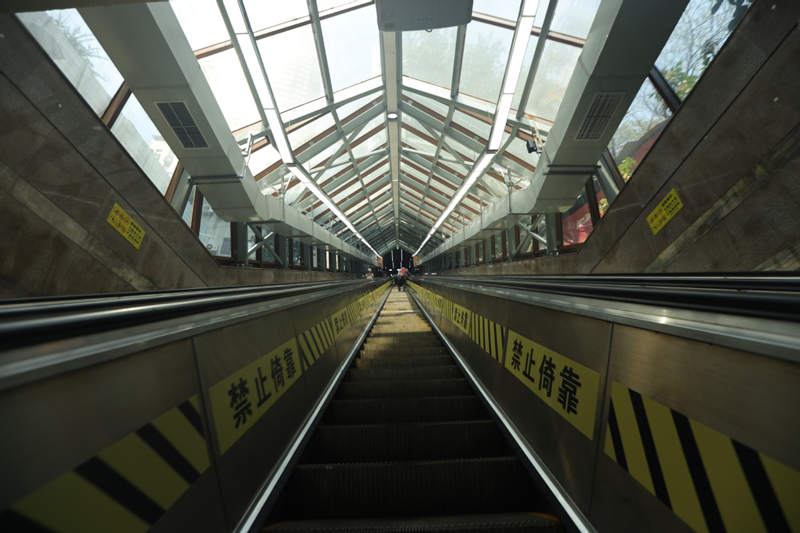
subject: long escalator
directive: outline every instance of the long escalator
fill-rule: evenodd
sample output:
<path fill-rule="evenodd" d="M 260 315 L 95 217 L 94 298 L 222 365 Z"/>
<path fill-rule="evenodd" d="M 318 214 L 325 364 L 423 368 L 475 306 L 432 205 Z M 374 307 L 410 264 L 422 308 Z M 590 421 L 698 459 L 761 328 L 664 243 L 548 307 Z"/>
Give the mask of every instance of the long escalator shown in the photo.
<path fill-rule="evenodd" d="M 548 503 L 536 490 L 524 465 L 444 347 L 406 293 L 392 292 L 361 350 L 334 397 L 290 477 L 264 531 L 367 531 L 394 532 L 563 531 L 559 521 L 548 512 Z"/>

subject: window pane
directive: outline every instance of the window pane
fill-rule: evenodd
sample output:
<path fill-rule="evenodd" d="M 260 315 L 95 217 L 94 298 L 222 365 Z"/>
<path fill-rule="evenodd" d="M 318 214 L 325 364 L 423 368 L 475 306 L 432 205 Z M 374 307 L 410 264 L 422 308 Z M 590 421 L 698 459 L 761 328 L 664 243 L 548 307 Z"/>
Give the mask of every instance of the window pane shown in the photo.
<path fill-rule="evenodd" d="M 464 127 L 472 133 L 481 137 L 487 140 L 491 129 L 491 123 L 487 123 L 461 111 L 456 111 L 453 116 L 453 123 Z"/>
<path fill-rule="evenodd" d="M 178 162 L 177 158 L 167 144 L 134 95 L 131 95 L 114 124 L 111 131 L 160 192 L 164 194 L 168 186 L 173 172 Z"/>
<path fill-rule="evenodd" d="M 268 144 L 257 150 L 251 152 L 248 162 L 248 167 L 254 176 L 272 165 L 280 159 L 280 156 L 278 152 L 273 146 Z"/>
<path fill-rule="evenodd" d="M 199 240 L 205 245 L 207 249 L 212 255 L 219 256 L 230 257 L 231 253 L 230 224 L 217 216 L 210 204 L 204 199 L 203 203 L 199 235 Z"/>
<path fill-rule="evenodd" d="M 253 0 L 243 0 L 251 26 L 254 32 L 293 20 L 304 17 L 308 17 L 308 10 L 306 0 L 285 0 L 275 1 Z"/>
<path fill-rule="evenodd" d="M 290 146 L 294 149 L 304 144 L 336 124 L 330 113 L 316 119 L 289 133 L 288 135 Z M 334 130 L 333 135 L 339 135 Z"/>
<path fill-rule="evenodd" d="M 568 246 L 583 243 L 591 233 L 593 228 L 589 206 L 584 195 L 583 191 L 578 197 L 575 204 L 566 212 L 562 216 L 563 245 Z"/>
<path fill-rule="evenodd" d="M 169 2 L 193 50 L 204 48 L 208 46 L 229 40 L 229 35 L 221 16 L 216 0 L 173 0 Z"/>
<path fill-rule="evenodd" d="M 473 12 L 478 12 L 489 15 L 503 18 L 511 20 L 516 20 L 519 14 L 520 4 L 520 0 L 473 0 Z"/>
<path fill-rule="evenodd" d="M 75 8 L 42 12 L 21 13 L 17 16 L 54 62 L 95 112 L 99 116 L 104 112 L 112 98 L 123 82 L 123 78 Z"/>
<path fill-rule="evenodd" d="M 662 72 L 681 100 L 685 99 L 716 54 L 728 38 L 751 4 L 746 0 L 737 6 L 731 3 L 708 0 L 691 0 L 657 60 L 656 65 Z"/>
<path fill-rule="evenodd" d="M 258 45 L 279 110 L 283 111 L 323 96 L 324 92 L 312 29 L 308 25 L 280 33 L 258 41 Z"/>
<path fill-rule="evenodd" d="M 496 102 L 498 97 L 513 36 L 513 30 L 473 21 L 467 27 L 461 77 L 459 91 L 489 101 Z"/>
<path fill-rule="evenodd" d="M 260 121 L 260 117 L 237 56 L 235 50 L 229 49 L 198 60 L 200 66 L 218 103 L 230 130 L 235 130 L 244 126 Z"/>
<path fill-rule="evenodd" d="M 582 38 L 586 38 L 599 6 L 601 0 L 559 0 L 555 12 L 551 26 L 552 31 L 566 34 Z"/>
<path fill-rule="evenodd" d="M 526 108 L 526 112 L 550 121 L 554 120 L 558 109 L 563 98 L 566 88 L 581 52 L 580 48 L 548 40 L 545 45 L 529 99 Z"/>
<path fill-rule="evenodd" d="M 622 176 L 627 181 L 659 136 L 671 115 L 670 111 L 649 80 L 646 78 L 611 140 L 609 147 Z"/>
<path fill-rule="evenodd" d="M 187 203 L 182 214 L 182 218 L 186 225 L 191 227 L 191 222 L 193 205 L 195 194 L 196 188 L 197 187 L 193 185 L 190 190 Z"/>
<path fill-rule="evenodd" d="M 403 31 L 402 57 L 403 61 L 403 74 L 418 79 L 447 88 L 451 87 L 457 28 L 452 27 L 426 31 Z"/>
<path fill-rule="evenodd" d="M 407 93 L 403 92 L 416 103 L 418 103 L 427 108 L 443 116 L 447 115 L 449 109 L 448 106 L 437 100 L 415 93 L 409 92 Z"/>
<path fill-rule="evenodd" d="M 379 38 L 377 27 L 375 7 L 372 5 L 326 19 L 321 21 L 332 86 L 334 92 L 381 74 Z"/>

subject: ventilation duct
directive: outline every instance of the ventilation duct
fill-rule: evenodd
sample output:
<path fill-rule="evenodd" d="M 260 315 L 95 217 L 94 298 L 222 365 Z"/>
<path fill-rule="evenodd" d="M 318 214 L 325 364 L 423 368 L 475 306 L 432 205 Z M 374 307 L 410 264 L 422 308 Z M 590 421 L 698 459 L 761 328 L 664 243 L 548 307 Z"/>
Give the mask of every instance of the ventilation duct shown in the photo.
<path fill-rule="evenodd" d="M 392 32 L 399 31 L 424 30 L 462 25 L 471 22 L 472 0 L 377 0 L 376 5 L 379 30 Z"/>
<path fill-rule="evenodd" d="M 175 134 L 185 148 L 207 148 L 208 144 L 200 132 L 194 120 L 184 102 L 158 102 L 156 105 Z"/>
<path fill-rule="evenodd" d="M 582 123 L 576 136 L 576 140 L 597 140 L 601 137 L 623 98 L 626 93 L 620 92 L 600 92 L 595 94 L 589 109 Z"/>

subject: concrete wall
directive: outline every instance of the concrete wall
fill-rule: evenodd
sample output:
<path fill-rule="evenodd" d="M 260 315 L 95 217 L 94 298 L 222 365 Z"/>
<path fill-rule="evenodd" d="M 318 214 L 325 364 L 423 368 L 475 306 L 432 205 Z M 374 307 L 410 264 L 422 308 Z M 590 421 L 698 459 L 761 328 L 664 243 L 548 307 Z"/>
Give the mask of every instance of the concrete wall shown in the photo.
<path fill-rule="evenodd" d="M 766 270 L 795 270 L 800 268 L 800 96 L 800 71 L 796 66 L 800 53 L 799 4 L 795 2 L 756 2 L 652 148 L 610 209 L 578 253 L 554 258 L 546 257 L 448 271 L 468 274 L 560 273 L 719 272 Z M 677 190 L 685 206 L 657 235 L 653 235 L 645 219 L 672 187 Z"/>
<path fill-rule="evenodd" d="M 0 14 L 0 34 L 4 35 L 0 56 L 0 184 L 0 297 L 55 295 L 116 291 L 129 291 L 227 285 L 239 285 L 346 278 L 353 274 L 227 267 L 220 267 L 90 108 L 13 17 Z M 105 220 L 116 202 L 147 232 L 139 250 L 132 246 Z"/>

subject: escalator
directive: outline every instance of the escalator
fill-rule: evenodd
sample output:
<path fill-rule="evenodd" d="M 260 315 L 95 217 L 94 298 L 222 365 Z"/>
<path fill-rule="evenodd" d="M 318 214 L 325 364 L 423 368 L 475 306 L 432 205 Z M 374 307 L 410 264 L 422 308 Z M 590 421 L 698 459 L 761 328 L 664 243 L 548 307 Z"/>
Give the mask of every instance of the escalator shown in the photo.
<path fill-rule="evenodd" d="M 358 355 L 338 389 L 277 500 L 263 531 L 477 532 L 563 531 L 546 498 L 535 488 L 526 467 L 407 293 L 392 292 Z"/>

